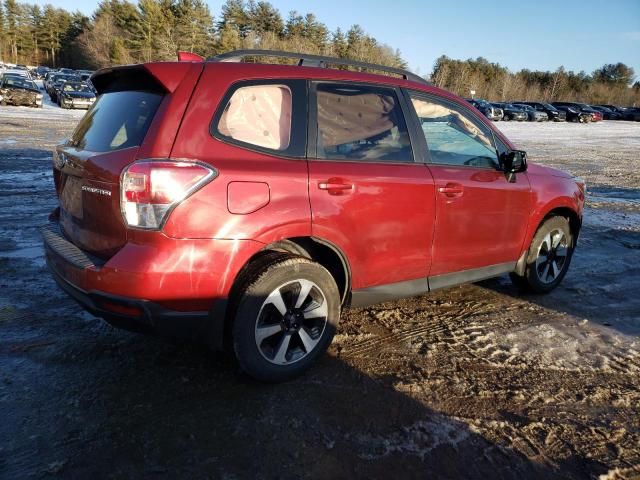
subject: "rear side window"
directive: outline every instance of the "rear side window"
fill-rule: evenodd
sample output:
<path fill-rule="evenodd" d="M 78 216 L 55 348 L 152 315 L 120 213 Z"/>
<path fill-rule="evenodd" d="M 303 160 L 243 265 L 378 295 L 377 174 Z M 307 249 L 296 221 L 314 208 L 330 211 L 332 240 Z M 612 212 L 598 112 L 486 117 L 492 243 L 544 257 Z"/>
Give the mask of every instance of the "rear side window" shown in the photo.
<path fill-rule="evenodd" d="M 342 160 L 405 162 L 413 162 L 413 157 L 407 128 L 397 96 L 393 89 L 369 86 L 327 83 L 317 83 L 316 87 L 317 133 L 316 156 L 321 159 Z"/>
<path fill-rule="evenodd" d="M 292 95 L 290 89 L 283 85 L 256 85 L 238 88 L 233 94 L 225 107 L 217 127 L 219 134 L 234 140 L 256 146 L 279 151 L 285 150 L 289 147 L 291 136 L 292 108 Z"/>
<path fill-rule="evenodd" d="M 107 152 L 141 145 L 158 108 L 163 98 L 163 94 L 141 91 L 119 91 L 102 94 L 79 123 L 71 138 L 71 143 L 75 148 L 96 152 Z"/>

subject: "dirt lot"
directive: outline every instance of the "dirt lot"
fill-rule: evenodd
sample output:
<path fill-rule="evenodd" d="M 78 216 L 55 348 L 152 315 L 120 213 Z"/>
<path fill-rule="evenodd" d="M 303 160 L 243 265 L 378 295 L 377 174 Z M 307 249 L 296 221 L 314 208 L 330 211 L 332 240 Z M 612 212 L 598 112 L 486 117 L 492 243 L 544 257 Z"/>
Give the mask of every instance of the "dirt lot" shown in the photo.
<path fill-rule="evenodd" d="M 640 478 L 640 123 L 611 122 L 589 125 L 561 124 L 498 124 L 516 143 L 529 151 L 531 160 L 560 167 L 587 179 L 589 192 L 584 231 L 571 268 L 562 286 L 546 297 L 516 295 L 507 278 L 442 291 L 432 295 L 346 312 L 329 355 L 304 377 L 284 385 L 261 386 L 240 375 L 231 360 L 192 345 L 173 343 L 116 330 L 87 314 L 57 289 L 46 270 L 37 229 L 55 204 L 49 152 L 55 142 L 69 133 L 83 112 L 66 112 L 48 105 L 42 110 L 0 107 L 0 478 L 347 478 Z"/>

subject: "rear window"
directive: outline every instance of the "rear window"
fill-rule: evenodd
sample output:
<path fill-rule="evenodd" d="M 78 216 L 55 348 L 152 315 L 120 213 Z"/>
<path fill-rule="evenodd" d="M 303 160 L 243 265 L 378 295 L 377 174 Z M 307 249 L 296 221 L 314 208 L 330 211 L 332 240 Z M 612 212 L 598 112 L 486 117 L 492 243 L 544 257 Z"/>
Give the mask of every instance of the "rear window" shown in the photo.
<path fill-rule="evenodd" d="M 162 94 L 142 91 L 120 91 L 102 94 L 79 123 L 71 139 L 71 143 L 75 148 L 96 152 L 105 152 L 138 146 L 142 143 L 153 118 L 163 98 Z"/>

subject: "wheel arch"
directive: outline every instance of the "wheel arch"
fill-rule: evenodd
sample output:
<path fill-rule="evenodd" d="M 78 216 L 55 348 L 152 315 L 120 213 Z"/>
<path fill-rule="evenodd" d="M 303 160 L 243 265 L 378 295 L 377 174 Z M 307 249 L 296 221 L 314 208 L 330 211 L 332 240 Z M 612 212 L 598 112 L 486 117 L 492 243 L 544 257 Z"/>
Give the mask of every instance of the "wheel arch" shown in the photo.
<path fill-rule="evenodd" d="M 351 284 L 351 269 L 348 261 L 342 250 L 330 241 L 317 237 L 305 236 L 301 237 L 282 238 L 266 245 L 247 259 L 234 278 L 229 294 L 228 300 L 220 310 L 224 319 L 222 330 L 221 338 L 214 339 L 216 348 L 228 349 L 232 341 L 231 336 L 233 327 L 234 303 L 240 293 L 248 275 L 253 267 L 275 252 L 288 253 L 308 258 L 318 263 L 327 269 L 336 281 L 341 297 L 341 304 L 346 307 L 350 302 Z"/>
<path fill-rule="evenodd" d="M 582 221 L 581 217 L 576 210 L 567 205 L 557 205 L 547 209 L 543 214 L 537 216 L 537 221 L 532 224 L 536 226 L 528 232 L 526 243 L 526 248 L 522 253 L 516 265 L 515 272 L 519 275 L 523 275 L 526 268 L 527 255 L 532 241 L 535 235 L 540 228 L 548 219 L 559 216 L 567 219 L 571 230 L 573 247 L 577 246 L 577 242 L 582 225 Z"/>

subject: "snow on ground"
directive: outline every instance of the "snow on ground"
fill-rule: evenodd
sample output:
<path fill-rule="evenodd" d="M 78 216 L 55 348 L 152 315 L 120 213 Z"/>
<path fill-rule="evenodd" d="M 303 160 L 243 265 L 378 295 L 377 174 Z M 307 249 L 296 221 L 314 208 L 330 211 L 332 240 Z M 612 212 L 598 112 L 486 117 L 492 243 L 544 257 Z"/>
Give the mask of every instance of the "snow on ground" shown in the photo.
<path fill-rule="evenodd" d="M 587 179 L 588 192 L 583 231 L 569 272 L 560 287 L 547 296 L 518 295 L 507 277 L 440 291 L 429 295 L 344 312 L 330 352 L 310 373 L 288 384 L 268 387 L 247 382 L 228 362 L 214 359 L 191 345 L 170 344 L 116 330 L 84 312 L 55 286 L 45 267 L 38 230 L 55 204 L 51 170 L 51 148 L 70 133 L 84 111 L 65 111 L 48 102 L 43 109 L 0 107 L 0 410 L 8 413 L 0 424 L 0 470 L 9 478 L 43 477 L 53 465 L 67 477 L 99 477 L 109 470 L 114 477 L 139 478 L 158 473 L 169 476 L 249 478 L 259 471 L 265 477 L 338 477 L 342 476 L 424 478 L 426 472 L 438 478 L 610 478 L 638 478 L 640 471 L 640 123 L 608 122 L 587 125 L 566 123 L 496 123 L 512 141 L 528 152 L 530 160 L 565 170 Z"/>

